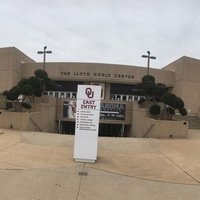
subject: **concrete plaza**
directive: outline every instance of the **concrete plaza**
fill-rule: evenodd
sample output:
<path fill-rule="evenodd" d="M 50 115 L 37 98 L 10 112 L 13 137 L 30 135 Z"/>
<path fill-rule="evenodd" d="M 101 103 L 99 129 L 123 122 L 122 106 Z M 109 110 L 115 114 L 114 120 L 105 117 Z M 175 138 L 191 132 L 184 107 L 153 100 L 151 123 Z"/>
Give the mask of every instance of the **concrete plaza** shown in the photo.
<path fill-rule="evenodd" d="M 164 140 L 144 138 L 99 138 L 98 159 L 95 164 L 79 163 L 73 161 L 73 149 L 74 137 L 69 135 L 64 135 L 35 132 L 28 132 L 0 129 L 0 200 L 7 200 L 95 200 L 109 200 L 113 199 L 118 200 L 170 200 L 187 200 L 200 199 L 200 131 L 194 130 L 189 130 L 189 135 L 187 139 L 168 139 Z"/>

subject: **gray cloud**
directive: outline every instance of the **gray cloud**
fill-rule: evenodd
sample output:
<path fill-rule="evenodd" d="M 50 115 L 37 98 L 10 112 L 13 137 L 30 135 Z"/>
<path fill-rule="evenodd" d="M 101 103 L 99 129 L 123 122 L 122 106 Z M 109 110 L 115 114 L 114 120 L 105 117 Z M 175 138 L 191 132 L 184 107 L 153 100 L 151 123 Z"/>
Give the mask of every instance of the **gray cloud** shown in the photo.
<path fill-rule="evenodd" d="M 149 50 L 158 58 L 150 63 L 154 67 L 161 68 L 176 59 L 184 55 L 198 58 L 200 44 L 199 35 L 200 33 L 198 12 L 200 7 L 200 2 L 197 0 L 167 0 L 163 1 L 157 0 L 108 0 L 39 0 L 8 0 L 6 1 L 0 0 L 1 5 L 0 9 L 1 15 L 0 22 L 2 26 L 0 41 L 2 47 L 7 46 L 15 46 L 37 61 L 42 61 L 41 55 L 37 55 L 37 51 L 42 49 L 46 45 L 53 51 L 53 55 L 48 55 L 47 61 L 53 61 L 57 62 L 61 61 L 96 62 L 129 64 L 132 65 L 146 66 L 146 60 L 140 57 Z"/>

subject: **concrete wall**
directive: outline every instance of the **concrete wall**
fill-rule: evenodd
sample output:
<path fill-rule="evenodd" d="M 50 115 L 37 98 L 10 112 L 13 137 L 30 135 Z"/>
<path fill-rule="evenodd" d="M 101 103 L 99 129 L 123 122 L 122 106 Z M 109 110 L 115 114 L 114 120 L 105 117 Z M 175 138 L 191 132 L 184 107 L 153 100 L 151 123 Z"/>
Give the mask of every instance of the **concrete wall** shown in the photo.
<path fill-rule="evenodd" d="M 134 103 L 132 109 L 132 123 L 131 134 L 128 136 L 133 137 L 143 137 L 143 136 L 145 133 L 145 126 L 147 113 L 146 108 L 139 108 L 138 104 L 136 103 Z"/>
<path fill-rule="evenodd" d="M 123 65 L 110 64 L 90 63 L 46 63 L 46 70 L 50 78 L 54 80 L 83 81 L 105 82 L 114 83 L 120 83 L 129 84 L 141 82 L 141 78 L 146 74 L 146 68 L 142 67 Z M 161 82 L 169 86 L 172 86 L 174 79 L 174 72 L 165 70 L 157 69 L 150 69 L 151 75 L 155 76 L 157 82 Z M 42 63 L 28 63 L 22 65 L 22 78 L 28 78 L 33 74 L 35 70 L 42 68 Z"/>
<path fill-rule="evenodd" d="M 14 47 L 9 47 L 11 48 L 0 48 L 0 92 L 10 89 L 12 87 L 21 80 L 22 76 L 22 63 L 24 63 L 29 62 L 27 63 L 35 62 L 30 58 Z"/>
<path fill-rule="evenodd" d="M 22 112 L 15 112 L 3 110 L 1 110 L 0 119 L 0 127 L 3 128 L 12 128 L 18 130 L 36 131 L 49 132 L 56 132 L 56 99 L 54 98 L 48 97 L 44 97 L 42 98 L 36 98 L 34 104 L 33 102 L 33 107 L 31 111 L 25 110 L 24 108 Z"/>
<path fill-rule="evenodd" d="M 35 126 L 33 122 L 31 122 L 30 117 L 31 114 L 27 112 L 13 112 L 2 110 L 1 109 L 0 120 L 0 127 L 3 128 L 19 130 L 35 131 L 39 131 L 39 129 Z"/>
<path fill-rule="evenodd" d="M 184 100 L 186 109 L 188 110 L 188 113 L 194 115 L 194 114 L 198 114 L 200 111 L 200 103 L 199 105 L 200 99 L 200 89 L 199 91 L 200 85 L 200 77 L 199 79 L 200 71 L 200 60 L 195 59 L 187 57 L 183 57 L 165 67 L 164 69 L 173 70 L 174 72 L 175 80 L 174 78 L 174 83 L 173 92 L 178 96 Z"/>
<path fill-rule="evenodd" d="M 33 102 L 31 111 L 36 113 L 33 115 L 32 113 L 31 119 L 34 120 L 35 123 L 39 125 L 40 129 L 44 132 L 56 132 L 56 109 L 57 111 L 56 104 L 57 99 L 53 97 L 43 96 L 43 97 L 34 99 L 34 104 Z"/>
<path fill-rule="evenodd" d="M 188 122 L 186 121 L 175 121 L 169 120 L 171 121 L 165 120 L 156 120 L 148 118 L 146 118 L 145 129 L 147 130 L 152 127 L 152 129 L 147 133 L 146 137 L 153 138 L 158 138 L 162 139 L 171 138 L 186 138 L 188 133 Z"/>
<path fill-rule="evenodd" d="M 188 123 L 187 121 L 183 121 L 163 120 L 156 120 L 148 118 L 148 114 L 146 109 L 144 108 L 139 108 L 136 104 L 133 106 L 132 119 L 132 124 L 131 137 L 141 137 L 160 138 L 185 138 L 187 137 L 188 129 Z"/>

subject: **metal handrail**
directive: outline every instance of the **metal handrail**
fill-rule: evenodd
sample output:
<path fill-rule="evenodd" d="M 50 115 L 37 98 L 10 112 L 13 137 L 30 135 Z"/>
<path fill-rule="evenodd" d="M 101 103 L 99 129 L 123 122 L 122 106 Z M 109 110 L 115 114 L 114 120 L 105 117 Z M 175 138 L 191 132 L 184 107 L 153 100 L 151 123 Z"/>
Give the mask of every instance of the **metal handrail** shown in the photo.
<path fill-rule="evenodd" d="M 147 130 L 143 136 L 144 137 L 148 137 L 148 136 L 155 124 L 151 124 L 151 125 Z"/>

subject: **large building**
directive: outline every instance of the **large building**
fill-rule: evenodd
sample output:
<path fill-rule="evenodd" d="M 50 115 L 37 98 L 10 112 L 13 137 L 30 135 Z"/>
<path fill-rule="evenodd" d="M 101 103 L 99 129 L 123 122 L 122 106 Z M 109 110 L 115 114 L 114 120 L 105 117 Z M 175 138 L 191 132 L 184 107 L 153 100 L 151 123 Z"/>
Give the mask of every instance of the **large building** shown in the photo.
<path fill-rule="evenodd" d="M 57 62 L 51 63 L 47 62 L 45 68 L 50 78 L 54 80 L 59 85 L 59 89 L 55 91 L 46 91 L 45 95 L 54 97 L 56 100 L 56 105 L 54 119 L 56 127 L 62 128 L 62 132 L 73 133 L 75 118 L 73 111 L 73 104 L 76 100 L 77 88 L 77 84 L 102 85 L 102 90 L 101 99 L 102 97 L 100 120 L 100 134 L 107 133 L 107 135 L 119 134 L 131 135 L 131 133 L 133 122 L 133 108 L 135 104 L 141 96 L 141 91 L 138 84 L 141 83 L 141 79 L 147 72 L 146 67 L 110 64 L 90 63 L 71 63 L 67 62 L 63 63 Z M 154 76 L 157 83 L 164 83 L 173 92 L 184 100 L 186 109 L 190 115 L 198 115 L 200 110 L 200 60 L 195 59 L 184 56 L 161 69 L 150 68 L 150 74 Z M 7 90 L 14 86 L 22 79 L 27 78 L 33 75 L 35 70 L 43 68 L 43 63 L 38 63 L 14 47 L 10 47 L 8 48 L 0 48 L 0 92 Z"/>

